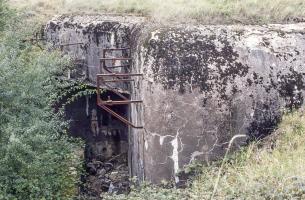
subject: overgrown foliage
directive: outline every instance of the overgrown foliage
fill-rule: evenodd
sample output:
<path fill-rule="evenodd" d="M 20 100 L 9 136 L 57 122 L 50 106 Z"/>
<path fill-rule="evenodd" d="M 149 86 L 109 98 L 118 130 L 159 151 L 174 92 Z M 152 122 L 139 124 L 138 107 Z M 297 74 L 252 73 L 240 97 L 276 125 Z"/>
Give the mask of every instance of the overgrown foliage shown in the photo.
<path fill-rule="evenodd" d="M 204 24 L 219 24 L 245 23 L 249 24 L 266 23 L 275 23 L 292 22 L 300 20 L 305 17 L 305 0 L 85 0 L 24 0 L 9 0 L 13 5 L 20 8 L 26 8 L 27 12 L 33 13 L 39 16 L 51 16 L 55 14 L 70 13 L 104 13 L 137 14 L 147 16 L 161 22 L 167 22 L 171 21 L 178 22 L 192 22 Z"/>
<path fill-rule="evenodd" d="M 29 32 L 25 25 L 16 16 L 6 23 L 5 32 L 2 32 L 0 47 L 0 199 L 70 199 L 76 195 L 77 191 L 76 183 L 78 184 L 81 159 L 75 152 L 81 144 L 69 138 L 65 132 L 67 124 L 60 113 L 54 114 L 53 104 L 61 91 L 60 86 L 63 83 L 55 76 L 62 74 L 68 63 L 67 59 L 62 58 L 58 53 L 45 51 L 31 45 L 23 41 Z"/>
<path fill-rule="evenodd" d="M 124 195 L 110 195 L 105 198 L 111 200 L 117 199 L 132 200 L 145 200 L 149 199 L 162 200 L 171 200 L 192 199 L 196 200 L 215 199 L 249 199 L 253 200 L 270 199 L 305 199 L 305 111 L 297 111 L 296 112 L 285 115 L 278 129 L 270 136 L 262 141 L 253 143 L 239 152 L 232 155 L 225 159 L 225 160 L 217 188 L 214 192 L 215 183 L 217 179 L 221 161 L 208 166 L 203 166 L 197 177 L 187 189 L 169 189 L 148 185 L 144 185 L 139 188 L 134 188 L 128 196 Z"/>

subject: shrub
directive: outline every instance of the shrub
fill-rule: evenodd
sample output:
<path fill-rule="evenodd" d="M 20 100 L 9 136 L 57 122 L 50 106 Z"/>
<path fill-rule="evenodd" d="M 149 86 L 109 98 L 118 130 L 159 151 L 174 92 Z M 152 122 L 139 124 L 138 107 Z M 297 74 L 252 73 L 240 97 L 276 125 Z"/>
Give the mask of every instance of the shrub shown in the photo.
<path fill-rule="evenodd" d="M 81 159 L 75 155 L 74 150 L 81 145 L 69 138 L 65 132 L 67 123 L 63 120 L 61 114 L 54 114 L 53 104 L 60 90 L 61 81 L 55 76 L 62 73 L 68 62 L 57 53 L 45 51 L 23 42 L 24 37 L 28 32 L 25 25 L 19 22 L 14 18 L 11 23 L 6 25 L 6 29 L 2 34 L 0 48 L 0 199 L 71 199 L 77 192 L 76 187 L 79 177 L 78 173 L 80 169 Z"/>

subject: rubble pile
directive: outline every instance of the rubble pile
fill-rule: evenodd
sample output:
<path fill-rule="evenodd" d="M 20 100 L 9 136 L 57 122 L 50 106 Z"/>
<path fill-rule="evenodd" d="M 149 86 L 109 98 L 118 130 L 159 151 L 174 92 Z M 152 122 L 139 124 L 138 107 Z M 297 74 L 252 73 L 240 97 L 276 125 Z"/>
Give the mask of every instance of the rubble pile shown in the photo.
<path fill-rule="evenodd" d="M 128 167 L 127 154 L 123 152 L 122 154 L 116 155 L 112 157 L 106 161 L 101 161 L 94 159 L 86 163 L 87 176 L 85 177 L 83 193 L 87 196 L 100 198 L 102 193 L 106 193 L 117 194 L 128 193 L 130 188 L 129 175 Z"/>

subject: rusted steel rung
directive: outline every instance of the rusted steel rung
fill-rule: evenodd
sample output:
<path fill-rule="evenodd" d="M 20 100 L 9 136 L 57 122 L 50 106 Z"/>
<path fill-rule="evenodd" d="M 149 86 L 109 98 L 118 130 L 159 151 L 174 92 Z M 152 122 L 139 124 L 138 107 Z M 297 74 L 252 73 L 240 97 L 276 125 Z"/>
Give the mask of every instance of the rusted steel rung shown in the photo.
<path fill-rule="evenodd" d="M 123 95 L 116 91 L 112 88 L 106 84 L 105 85 L 105 80 L 98 76 L 97 79 L 97 102 L 100 104 L 104 104 L 112 102 L 117 102 L 122 105 L 122 104 L 139 103 L 143 101 L 141 100 L 130 100 Z M 110 87 L 113 92 L 123 99 L 123 101 L 118 101 L 108 100 L 102 100 L 100 96 L 101 94 L 100 87 L 101 89 L 101 84 L 103 84 L 107 87 Z M 127 80 L 125 79 L 120 79 L 116 80 L 111 80 L 113 81 L 124 82 Z"/>
<path fill-rule="evenodd" d="M 125 96 L 123 95 L 114 88 L 109 85 L 105 83 L 103 84 L 109 89 L 107 90 L 111 91 L 120 97 L 125 100 L 130 100 Z"/>
<path fill-rule="evenodd" d="M 106 71 L 111 74 L 114 73 L 114 72 L 110 70 L 112 68 L 107 67 L 105 61 L 106 60 L 100 60 L 100 71 L 102 71 L 101 64 L 102 62 L 103 64 L 102 65 L 105 71 Z"/>
<path fill-rule="evenodd" d="M 121 94 L 118 96 L 123 97 L 123 100 L 115 101 L 109 99 L 107 100 L 102 100 L 101 97 L 100 85 L 103 84 L 107 86 L 103 77 L 116 77 L 115 74 L 99 74 L 97 77 L 97 104 L 103 109 L 127 125 L 132 127 L 135 128 L 144 128 L 141 126 L 137 126 L 133 124 L 127 119 L 115 112 L 108 107 L 106 106 L 121 105 L 128 105 L 134 103 L 141 103 L 144 101 L 138 100 L 129 100 L 124 96 Z M 121 78 L 122 77 L 127 77 L 131 75 L 129 74 L 119 74 Z M 118 81 L 122 82 L 126 81 L 126 79 L 118 79 Z M 133 75 L 140 75 L 138 74 L 130 74 Z M 117 94 L 119 94 L 119 92 L 114 92 Z"/>
<path fill-rule="evenodd" d="M 139 129 L 143 128 L 143 126 L 137 126 L 133 124 L 125 118 L 120 115 L 112 110 L 106 106 L 102 104 L 98 104 L 100 107 L 109 113 L 114 116 L 121 121 L 126 124 L 134 128 Z"/>
<path fill-rule="evenodd" d="M 60 44 L 58 45 L 62 47 L 67 46 L 71 46 L 85 44 L 81 42 L 77 42 L 79 43 L 68 43 L 64 44 Z"/>
<path fill-rule="evenodd" d="M 100 64 L 103 64 L 103 68 L 108 72 L 110 73 L 106 74 L 97 74 L 97 104 L 103 109 L 109 113 L 117 118 L 124 123 L 134 128 L 144 128 L 141 126 L 137 126 L 131 123 L 130 121 L 119 114 L 115 112 L 107 106 L 120 105 L 128 105 L 134 103 L 141 103 L 144 101 L 140 100 L 130 100 L 126 97 L 118 92 L 106 83 L 117 82 L 130 82 L 135 80 L 128 77 L 142 76 L 144 74 L 130 73 L 125 73 L 127 74 L 121 73 L 115 73 L 109 69 L 124 67 L 130 67 L 132 59 L 132 58 L 125 57 L 127 58 L 122 57 L 114 58 L 115 57 L 106 58 L 106 52 L 109 51 L 118 51 L 129 50 L 131 49 L 129 48 L 106 48 L 102 50 L 102 58 L 100 58 Z M 101 98 L 101 94 L 100 89 L 101 84 L 105 85 L 107 88 L 111 88 L 111 92 L 112 91 L 116 94 L 124 100 L 111 100 L 109 96 L 108 98 L 110 99 L 106 100 L 102 100 Z M 113 61 L 118 60 L 129 61 L 130 64 L 126 65 L 116 66 L 107 67 L 106 62 L 107 60 L 111 60 Z M 103 79 L 106 78 L 109 77 L 113 79 L 107 80 Z M 131 54 L 130 50 L 129 54 Z M 114 62 L 113 65 L 115 64 Z M 102 67 L 101 70 L 102 72 Z"/>
<path fill-rule="evenodd" d="M 120 97 L 125 100 L 128 100 L 128 98 L 123 95 L 119 92 L 118 93 L 117 89 L 111 86 L 106 83 L 103 84 L 109 89 L 109 90 L 113 92 Z M 99 84 L 101 77 L 97 75 L 97 84 L 98 82 L 97 87 L 100 88 L 100 82 Z"/>
<path fill-rule="evenodd" d="M 103 80 L 103 83 L 119 82 L 131 82 L 135 80 L 133 79 L 117 79 L 115 80 Z"/>
<path fill-rule="evenodd" d="M 109 51 L 107 52 L 112 51 L 122 51 L 129 50 L 129 54 L 131 54 L 131 48 L 126 48 L 128 47 L 124 48 L 125 47 L 121 48 L 103 48 L 102 51 L 103 58 L 106 58 L 106 52 Z"/>
<path fill-rule="evenodd" d="M 106 65 L 106 61 L 109 60 L 115 61 L 116 60 L 123 60 L 127 61 L 131 63 L 132 59 L 133 58 L 116 58 L 118 59 L 112 58 L 106 58 L 106 52 L 109 51 L 118 51 L 129 50 L 129 55 L 131 55 L 131 48 L 128 48 L 124 47 L 122 48 L 103 48 L 102 51 L 102 59 L 100 59 L 100 65 L 103 65 L 104 70 L 105 70 L 110 73 L 112 73 L 114 72 L 110 70 L 111 68 L 110 68 Z M 102 69 L 100 66 L 100 71 L 102 71 Z M 111 66 L 114 67 L 111 69 L 114 69 L 115 66 Z"/>
<path fill-rule="evenodd" d="M 109 77 L 107 76 L 112 77 L 126 77 L 131 76 L 129 77 L 136 76 L 143 76 L 143 74 L 141 73 L 137 73 L 123 74 L 112 73 L 110 74 L 97 74 L 98 77 Z M 123 78 L 122 80 L 124 80 Z"/>
<path fill-rule="evenodd" d="M 125 60 L 129 61 L 133 59 L 132 58 L 128 58 L 122 57 L 118 58 L 120 57 L 113 57 L 109 58 L 100 58 L 101 61 L 112 60 Z"/>
<path fill-rule="evenodd" d="M 109 69 L 119 68 L 130 67 L 130 65 L 119 65 L 121 66 L 116 66 L 106 67 Z"/>
<path fill-rule="evenodd" d="M 121 48 L 110 48 L 98 47 L 98 49 L 102 49 L 104 51 L 119 51 L 130 50 L 130 48 L 129 47 L 123 48 L 125 47 Z"/>
<path fill-rule="evenodd" d="M 104 101 L 102 99 L 100 103 L 104 105 L 111 105 L 109 106 L 114 105 L 125 105 L 135 103 L 141 103 L 144 101 L 140 100 L 128 100 L 120 101 L 110 100 Z"/>

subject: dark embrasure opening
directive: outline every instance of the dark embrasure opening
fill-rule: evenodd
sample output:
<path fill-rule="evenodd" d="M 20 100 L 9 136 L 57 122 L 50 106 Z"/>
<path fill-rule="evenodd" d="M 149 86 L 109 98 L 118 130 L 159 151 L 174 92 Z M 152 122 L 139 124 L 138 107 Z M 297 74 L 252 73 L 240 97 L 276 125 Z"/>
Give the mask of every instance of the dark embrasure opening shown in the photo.
<path fill-rule="evenodd" d="M 83 185 L 81 188 L 81 193 L 90 196 L 98 196 L 103 192 L 115 192 L 119 193 L 128 192 L 129 188 L 128 152 L 128 128 L 126 125 L 98 106 L 96 100 L 96 95 L 91 95 L 89 96 L 83 96 L 66 106 L 66 116 L 70 123 L 69 132 L 73 137 L 82 138 L 85 142 L 85 151 L 84 151 L 86 175 L 83 176 Z M 128 105 L 116 105 L 111 107 L 112 110 L 126 118 L 128 117 Z M 109 99 L 116 100 L 120 98 L 114 93 L 110 91 L 106 91 L 102 93 L 102 99 Z"/>

